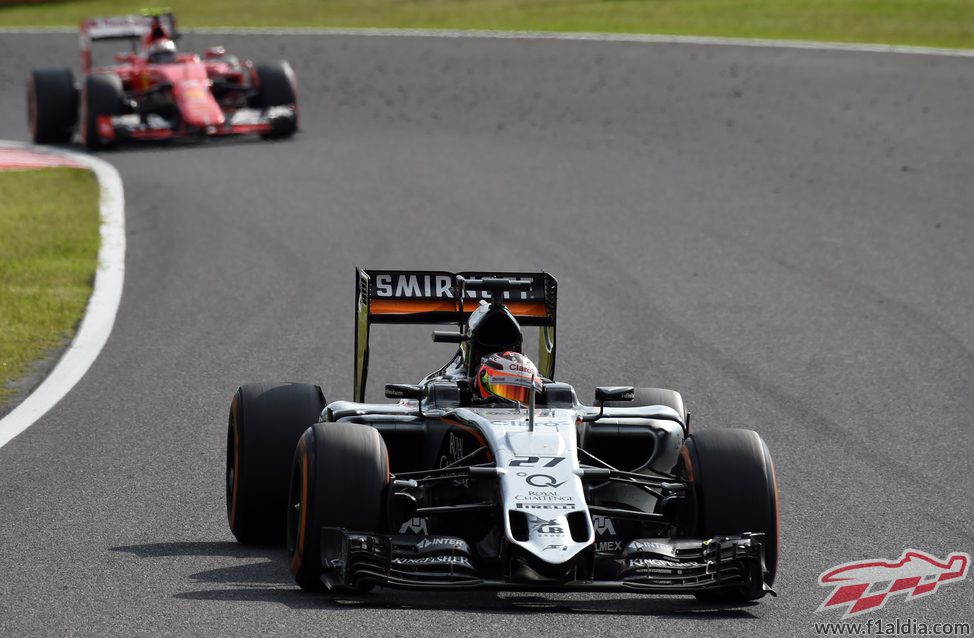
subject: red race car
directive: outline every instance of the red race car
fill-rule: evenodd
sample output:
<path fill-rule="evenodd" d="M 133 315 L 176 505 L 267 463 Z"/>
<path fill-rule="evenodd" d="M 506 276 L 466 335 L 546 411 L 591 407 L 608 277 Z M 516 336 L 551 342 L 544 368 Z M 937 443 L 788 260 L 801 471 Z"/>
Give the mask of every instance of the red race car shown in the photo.
<path fill-rule="evenodd" d="M 156 15 L 89 18 L 80 24 L 83 81 L 79 88 L 70 69 L 42 69 L 32 71 L 27 82 L 29 128 L 34 143 L 68 143 L 78 129 L 82 143 L 91 150 L 130 140 L 165 140 L 174 138 L 258 134 L 265 138 L 288 138 L 299 128 L 295 75 L 287 61 L 259 65 L 227 54 L 223 47 L 211 47 L 202 55 L 179 52 L 175 43 L 179 37 L 174 16 L 169 12 Z M 113 66 L 92 66 L 92 42 L 107 40 L 131 40 L 133 51 L 116 54 Z"/>

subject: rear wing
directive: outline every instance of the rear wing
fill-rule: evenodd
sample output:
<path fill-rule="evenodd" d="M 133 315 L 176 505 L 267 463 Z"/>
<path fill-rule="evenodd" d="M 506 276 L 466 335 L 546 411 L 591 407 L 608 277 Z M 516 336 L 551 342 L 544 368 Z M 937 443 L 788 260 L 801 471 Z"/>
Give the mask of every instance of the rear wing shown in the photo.
<path fill-rule="evenodd" d="M 87 18 L 81 21 L 79 28 L 80 47 L 84 67 L 87 72 L 91 65 L 91 44 L 95 41 L 126 40 L 134 41 L 142 39 L 156 29 L 158 37 L 164 37 L 174 40 L 180 38 L 173 12 L 154 10 L 147 10 L 141 15 L 95 17 Z"/>
<path fill-rule="evenodd" d="M 368 370 L 370 325 L 374 323 L 389 324 L 450 324 L 463 325 L 482 300 L 490 300 L 490 292 L 466 283 L 471 280 L 498 278 L 516 279 L 524 282 L 522 289 L 504 293 L 504 303 L 521 325 L 539 327 L 539 372 L 548 379 L 553 377 L 556 351 L 555 338 L 557 295 L 557 281 L 549 273 L 487 272 L 470 272 L 371 270 L 356 268 L 356 312 L 354 401 L 364 402 Z"/>

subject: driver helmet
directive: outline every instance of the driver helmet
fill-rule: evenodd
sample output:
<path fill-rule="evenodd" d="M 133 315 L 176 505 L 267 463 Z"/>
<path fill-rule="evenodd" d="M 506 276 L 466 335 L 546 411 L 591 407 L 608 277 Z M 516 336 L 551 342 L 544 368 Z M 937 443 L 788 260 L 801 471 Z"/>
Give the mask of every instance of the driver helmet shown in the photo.
<path fill-rule="evenodd" d="M 477 374 L 475 385 L 481 399 L 486 399 L 494 396 L 524 404 L 529 404 L 531 392 L 542 392 L 542 379 L 534 363 L 524 355 L 518 352 L 506 351 L 492 354 L 484 358 Z"/>
<path fill-rule="evenodd" d="M 147 58 L 148 62 L 156 64 L 168 64 L 176 62 L 177 58 L 177 49 L 175 43 L 171 40 L 166 39 L 157 41 L 150 45 L 147 51 Z"/>

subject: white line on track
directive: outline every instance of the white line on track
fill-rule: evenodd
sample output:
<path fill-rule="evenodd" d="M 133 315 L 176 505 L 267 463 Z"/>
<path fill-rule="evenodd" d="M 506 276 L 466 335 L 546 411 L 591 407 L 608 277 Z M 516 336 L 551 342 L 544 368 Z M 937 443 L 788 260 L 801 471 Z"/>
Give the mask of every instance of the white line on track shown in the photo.
<path fill-rule="evenodd" d="M 801 49 L 808 50 L 906 54 L 957 57 L 974 57 L 974 49 L 963 49 L 899 45 L 792 40 L 758 39 L 651 34 L 521 31 L 410 29 L 343 28 L 250 28 L 212 27 L 214 28 L 183 29 L 182 32 L 207 35 L 335 36 L 359 36 L 498 39 L 593 41 L 659 44 L 689 44 L 693 45 Z M 39 35 L 55 33 L 76 33 L 76 29 L 66 28 L 0 28 L 0 34 L 18 34 Z"/>
<path fill-rule="evenodd" d="M 65 156 L 87 167 L 95 173 L 100 185 L 100 246 L 93 290 L 77 334 L 49 375 L 24 401 L 0 421 L 0 448 L 33 424 L 58 403 L 83 376 L 96 359 L 110 335 L 121 299 L 124 279 L 125 240 L 124 196 L 121 178 L 115 168 L 101 160 L 84 154 L 43 148 L 15 142 L 0 141 L 0 146 L 17 148 Z"/>

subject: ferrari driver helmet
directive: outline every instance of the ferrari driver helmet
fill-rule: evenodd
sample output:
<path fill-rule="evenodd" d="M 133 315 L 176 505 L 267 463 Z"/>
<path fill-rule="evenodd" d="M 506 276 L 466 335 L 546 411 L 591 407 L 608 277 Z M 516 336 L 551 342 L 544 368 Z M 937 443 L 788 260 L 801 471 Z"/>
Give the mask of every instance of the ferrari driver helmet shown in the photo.
<path fill-rule="evenodd" d="M 507 351 L 492 354 L 484 358 L 478 371 L 475 383 L 476 389 L 483 400 L 494 396 L 528 405 L 532 392 L 542 392 L 542 380 L 534 363 L 524 355 L 518 352 Z"/>
<path fill-rule="evenodd" d="M 175 43 L 171 40 L 167 39 L 157 41 L 150 46 L 147 51 L 147 59 L 150 63 L 159 64 L 168 64 L 175 63 L 177 59 L 177 51 Z"/>

